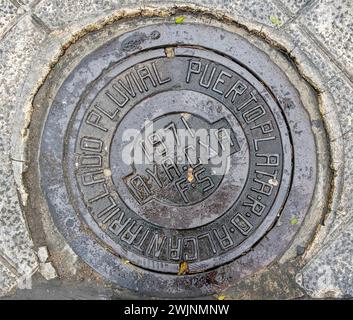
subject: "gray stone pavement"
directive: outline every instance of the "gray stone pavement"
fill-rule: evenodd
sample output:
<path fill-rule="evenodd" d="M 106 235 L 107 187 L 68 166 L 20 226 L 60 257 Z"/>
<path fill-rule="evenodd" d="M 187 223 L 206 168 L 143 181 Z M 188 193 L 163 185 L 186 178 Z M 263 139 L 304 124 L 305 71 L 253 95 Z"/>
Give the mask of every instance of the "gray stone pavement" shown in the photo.
<path fill-rule="evenodd" d="M 313 243 L 303 257 L 301 269 L 288 281 L 298 288 L 290 293 L 284 290 L 279 297 L 289 298 L 310 297 L 314 298 L 333 297 L 353 297 L 353 156 L 353 103 L 351 98 L 353 94 L 353 2 L 349 0 L 242 0 L 156 1 L 80 0 L 76 1 L 34 0 L 0 0 L 0 233 L 0 295 L 9 295 L 17 289 L 30 288 L 31 278 L 42 266 L 37 255 L 23 210 L 28 197 L 22 183 L 22 173 L 26 168 L 25 147 L 27 131 L 31 114 L 31 101 L 36 89 L 50 69 L 51 64 L 60 56 L 63 45 L 84 29 L 97 23 L 120 15 L 124 12 L 138 12 L 152 7 L 156 8 L 180 6 L 192 10 L 204 10 L 226 15 L 250 30 L 264 33 L 268 39 L 283 47 L 297 63 L 297 67 L 307 79 L 320 77 L 319 90 L 324 98 L 329 93 L 333 99 L 331 107 L 321 110 L 324 118 L 336 120 L 328 130 L 332 157 L 332 168 L 335 173 L 332 199 L 325 220 L 318 230 Z M 230 289 L 227 294 L 234 297 L 245 298 L 262 296 L 249 294 Z"/>

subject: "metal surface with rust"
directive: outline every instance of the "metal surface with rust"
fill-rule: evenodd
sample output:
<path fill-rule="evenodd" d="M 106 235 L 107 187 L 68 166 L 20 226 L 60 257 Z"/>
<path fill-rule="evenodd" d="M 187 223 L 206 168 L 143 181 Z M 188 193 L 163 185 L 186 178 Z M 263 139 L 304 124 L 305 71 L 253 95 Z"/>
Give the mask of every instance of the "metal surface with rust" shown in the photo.
<path fill-rule="evenodd" d="M 219 28 L 197 24 L 183 24 L 161 23 L 133 30 L 113 39 L 84 58 L 58 89 L 44 124 L 39 153 L 39 166 L 42 189 L 55 223 L 75 252 L 92 267 L 109 280 L 127 288 L 152 295 L 195 296 L 212 293 L 216 287 L 247 275 L 271 262 L 287 248 L 299 226 L 292 228 L 289 222 L 294 216 L 301 224 L 310 204 L 316 178 L 316 160 L 315 145 L 309 119 L 295 90 L 281 70 L 263 53 L 242 37 Z M 196 128 L 218 129 L 228 128 L 232 134 L 233 149 L 229 157 L 230 169 L 226 175 L 214 176 L 209 166 L 193 166 L 194 174 L 198 179 L 189 183 L 187 177 L 188 167 L 173 163 L 173 175 L 162 166 L 127 165 L 120 159 L 125 146 L 122 140 L 124 129 L 143 130 L 146 119 L 154 120 L 155 128 L 162 129 L 172 124 L 179 129 L 186 125 Z M 190 274 L 177 276 L 181 261 L 187 261 Z M 132 183 L 137 176 L 142 181 L 145 192 Z M 158 178 L 152 176 L 149 172 L 158 172 Z"/>

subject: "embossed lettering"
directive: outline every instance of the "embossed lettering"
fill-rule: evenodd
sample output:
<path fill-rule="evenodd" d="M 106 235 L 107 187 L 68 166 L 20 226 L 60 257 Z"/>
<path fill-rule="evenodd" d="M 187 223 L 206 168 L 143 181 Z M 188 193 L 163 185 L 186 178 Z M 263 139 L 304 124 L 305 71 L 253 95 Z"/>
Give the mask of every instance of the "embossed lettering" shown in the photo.
<path fill-rule="evenodd" d="M 201 70 L 201 62 L 199 61 L 189 60 L 189 63 L 187 73 L 186 82 L 188 83 L 190 82 L 190 78 L 192 73 L 197 74 L 199 74 Z"/>
<path fill-rule="evenodd" d="M 244 235 L 248 235 L 253 228 L 253 226 L 239 213 L 231 219 L 232 224 Z"/>
<path fill-rule="evenodd" d="M 261 105 L 257 105 L 257 106 L 243 113 L 243 117 L 246 122 L 249 123 L 253 122 L 260 118 L 266 114 L 266 112 L 263 106 Z"/>
<path fill-rule="evenodd" d="M 81 140 L 80 146 L 81 150 L 86 151 L 92 152 L 96 152 L 98 153 L 102 152 L 103 145 L 103 141 L 100 140 L 100 139 L 89 137 L 83 137 Z"/>
<path fill-rule="evenodd" d="M 89 112 L 87 116 L 85 121 L 87 124 L 97 128 L 105 132 L 106 132 L 109 130 L 100 124 L 102 117 L 100 114 L 93 110 L 94 111 Z"/>
<path fill-rule="evenodd" d="M 118 219 L 114 219 L 111 223 L 108 228 L 111 232 L 117 236 L 120 235 L 120 234 L 129 223 L 131 220 L 131 218 L 126 218 L 124 222 L 124 219 L 125 213 L 123 212 L 122 211 Z"/>
<path fill-rule="evenodd" d="M 165 244 L 166 237 L 163 234 L 162 236 L 157 233 L 155 233 L 152 237 L 152 238 L 147 249 L 147 253 L 157 258 L 161 255 L 163 249 Z"/>
<path fill-rule="evenodd" d="M 81 175 L 81 181 L 84 186 L 86 186 L 103 182 L 105 181 L 105 178 L 103 177 L 100 178 L 98 177 L 103 175 L 103 170 L 97 170 L 99 171 L 94 171 L 85 173 Z"/>
<path fill-rule="evenodd" d="M 256 199 L 249 195 L 247 195 L 247 198 L 252 201 L 250 202 L 244 202 L 243 205 L 247 207 L 251 207 L 251 212 L 257 215 L 257 216 L 261 216 L 264 211 L 266 207 L 265 205 Z"/>
<path fill-rule="evenodd" d="M 219 230 L 215 229 L 213 230 L 214 234 L 219 242 L 220 246 L 223 250 L 226 250 L 230 248 L 234 243 L 230 235 L 228 230 L 225 225 L 222 225 L 221 229 L 221 233 Z"/>
<path fill-rule="evenodd" d="M 274 140 L 276 139 L 275 137 L 271 136 L 272 137 L 260 138 L 256 138 L 253 140 L 254 142 L 255 151 L 258 151 L 259 149 L 259 144 L 262 143 Z"/>
<path fill-rule="evenodd" d="M 256 165 L 259 166 L 278 166 L 279 164 L 279 154 L 261 154 L 257 153 L 256 156 L 256 157 L 265 158 L 265 162 L 259 163 L 257 161 Z"/>
<path fill-rule="evenodd" d="M 182 239 L 178 237 L 172 237 L 170 238 L 169 239 L 169 258 L 172 260 L 180 261 L 181 259 L 182 243 Z"/>
<path fill-rule="evenodd" d="M 234 103 L 235 100 L 238 95 L 240 96 L 246 91 L 247 87 L 242 81 L 238 80 L 228 91 L 225 95 L 225 99 L 226 98 L 232 94 L 231 102 Z"/>
<path fill-rule="evenodd" d="M 232 77 L 232 75 L 222 70 L 219 74 L 219 75 L 216 80 L 212 88 L 212 90 L 220 94 L 223 94 L 224 92 L 218 88 L 220 84 L 224 84 L 225 82 L 225 81 L 222 77 L 224 76 L 230 78 Z"/>
<path fill-rule="evenodd" d="M 121 240 L 129 244 L 132 244 L 142 229 L 142 226 L 134 226 L 136 225 L 136 221 L 132 221 L 132 222 L 129 227 L 125 230 L 121 236 Z"/>

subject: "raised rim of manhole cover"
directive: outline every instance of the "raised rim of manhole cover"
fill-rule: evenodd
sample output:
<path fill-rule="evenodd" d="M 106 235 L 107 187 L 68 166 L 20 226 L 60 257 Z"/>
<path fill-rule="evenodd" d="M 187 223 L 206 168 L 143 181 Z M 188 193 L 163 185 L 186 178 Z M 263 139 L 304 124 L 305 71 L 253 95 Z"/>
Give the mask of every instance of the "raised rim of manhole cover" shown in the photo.
<path fill-rule="evenodd" d="M 85 56 L 69 75 L 62 79 L 47 113 L 40 141 L 39 166 L 41 188 L 55 223 L 75 252 L 94 269 L 111 281 L 129 289 L 156 295 L 198 295 L 212 292 L 215 288 L 267 265 L 287 248 L 310 205 L 316 179 L 316 148 L 309 118 L 294 87 L 281 70 L 265 54 L 242 37 L 218 27 L 187 23 L 180 25 L 164 22 L 146 26 L 121 34 Z"/>

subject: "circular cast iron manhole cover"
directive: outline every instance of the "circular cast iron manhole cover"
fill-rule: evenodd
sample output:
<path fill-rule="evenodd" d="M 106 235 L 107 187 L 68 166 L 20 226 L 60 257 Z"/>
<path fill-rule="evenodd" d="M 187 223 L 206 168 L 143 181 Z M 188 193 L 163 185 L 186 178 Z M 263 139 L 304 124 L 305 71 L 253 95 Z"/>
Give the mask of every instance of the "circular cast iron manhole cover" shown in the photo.
<path fill-rule="evenodd" d="M 274 222 L 288 190 L 291 170 L 291 149 L 285 122 L 277 105 L 260 82 L 247 71 L 230 60 L 214 53 L 194 48 L 175 47 L 172 59 L 165 56 L 164 49 L 149 50 L 136 55 L 132 62 L 128 59 L 124 65 L 115 67 L 91 88 L 82 105 L 73 118 L 72 125 L 67 128 L 66 162 L 67 177 L 74 197 L 83 199 L 78 209 L 92 230 L 103 240 L 108 237 L 108 244 L 132 263 L 142 267 L 162 272 L 178 273 L 180 261 L 188 261 L 190 271 L 203 271 L 232 260 L 241 254 L 259 240 Z M 221 147 L 229 148 L 228 156 L 220 156 Z M 104 170 L 112 172 L 104 176 Z"/>
<path fill-rule="evenodd" d="M 110 41 L 84 58 L 59 88 L 49 110 L 42 133 L 39 162 L 42 188 L 55 222 L 78 255 L 99 272 L 116 283 L 135 290 L 166 294 L 175 292 L 206 293 L 211 287 L 267 264 L 287 246 L 296 231 L 283 222 L 309 206 L 315 178 L 315 146 L 308 119 L 294 89 L 280 70 L 261 52 L 239 36 L 218 28 L 194 24 L 180 25 L 161 23 L 128 32 Z M 188 275 L 177 276 L 182 261 L 187 263 Z M 241 262 L 248 255 L 253 262 Z"/>

